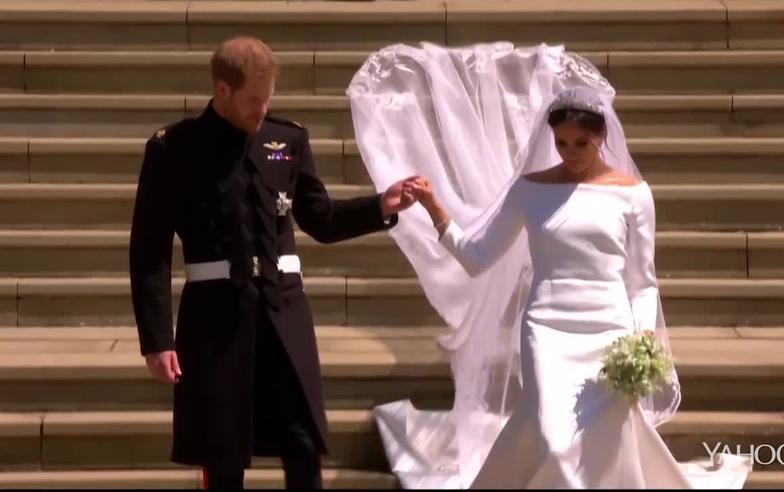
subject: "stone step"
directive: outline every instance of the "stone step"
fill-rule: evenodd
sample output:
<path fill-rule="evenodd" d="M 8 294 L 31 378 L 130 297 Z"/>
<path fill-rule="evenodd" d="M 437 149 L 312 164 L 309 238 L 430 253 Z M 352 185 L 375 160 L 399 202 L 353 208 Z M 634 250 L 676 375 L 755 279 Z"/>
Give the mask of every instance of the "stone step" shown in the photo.
<path fill-rule="evenodd" d="M 697 49 L 693 51 L 593 51 L 585 54 L 587 59 L 604 74 L 616 90 L 625 93 L 665 93 L 710 93 L 717 94 L 744 93 L 773 94 L 780 93 L 784 76 L 782 65 L 784 54 L 779 50 L 761 51 L 731 51 L 720 49 L 705 51 Z M 365 51 L 347 52 L 316 53 L 315 61 L 316 71 L 315 92 L 322 94 L 344 94 L 347 86 L 370 53 Z M 567 43 L 568 50 L 574 51 L 581 49 Z"/>
<path fill-rule="evenodd" d="M 13 413 L 0 414 L 0 442 L 4 441 L 4 451 L 0 457 L 5 468 L 56 470 L 85 468 L 101 469 L 170 467 L 171 415 L 170 411 L 137 411 L 133 412 L 85 412 Z M 776 449 L 784 438 L 784 416 L 779 412 L 687 412 L 680 412 L 669 422 L 658 428 L 669 449 L 679 461 L 709 459 L 708 449 L 729 445 L 733 451 L 769 443 Z M 324 460 L 327 467 L 369 470 L 387 472 L 389 468 L 371 412 L 367 410 L 328 410 L 330 426 L 330 455 Z M 254 459 L 254 467 L 265 468 L 278 467 L 278 460 Z M 757 471 L 781 471 L 784 465 L 775 462 L 775 455 L 774 462 L 766 466 L 758 464 Z M 760 453 L 761 463 L 769 462 L 769 451 L 763 448 Z"/>
<path fill-rule="evenodd" d="M 171 387 L 157 382 L 149 377 L 139 350 L 136 329 L 132 327 L 68 328 L 0 328 L 0 388 L 5 396 L 0 404 L 0 410 L 7 411 L 142 409 L 165 409 L 171 406 Z M 421 328 L 318 326 L 316 330 L 325 385 L 326 406 L 335 409 L 367 408 L 386 401 L 408 398 L 433 408 L 447 408 L 451 406 L 453 390 L 444 356 L 437 351 L 436 338 L 445 331 L 437 326 Z"/>
<path fill-rule="evenodd" d="M 147 138 L 92 138 L 0 137 L 0 179 L 6 183 L 19 182 L 62 183 L 133 183 L 137 180 Z M 369 181 L 364 166 L 360 171 L 352 168 L 363 165 L 356 150 L 347 157 L 344 152 L 345 142 L 339 139 L 311 139 L 310 143 L 316 160 L 319 174 L 324 181 L 330 183 L 346 183 L 349 176 L 361 176 L 363 181 Z M 146 126 L 150 136 L 158 125 Z M 350 165 L 352 169 L 345 169 Z"/>
<path fill-rule="evenodd" d="M 171 467 L 171 411 L 141 411 L 17 413 L 0 413 L 0 440 L 3 450 L 0 454 L 0 466 L 6 469 L 32 469 L 55 470 L 88 468 L 97 469 Z M 385 471 L 385 457 L 368 410 L 329 410 L 331 455 L 324 460 L 324 466 L 332 468 L 354 468 L 368 470 Z M 254 459 L 256 467 L 270 468 L 279 466 L 278 460 L 266 459 Z"/>
<path fill-rule="evenodd" d="M 0 402 L 1 411 L 44 411 L 168 409 L 171 405 L 171 388 L 150 378 L 139 351 L 135 327 L 55 327 L 0 328 L 0 392 L 5 396 Z M 437 327 L 411 328 L 390 326 L 342 327 L 321 325 L 316 328 L 325 387 L 327 408 L 340 410 L 369 408 L 383 402 L 409 397 L 419 406 L 431 408 L 450 408 L 454 391 L 447 356 L 437 349 L 436 338 L 446 330 Z M 778 389 L 784 381 L 784 364 L 780 356 L 784 341 L 784 331 L 781 327 L 745 328 L 674 326 L 669 330 L 683 393 L 682 410 L 733 410 L 762 411 L 779 410 L 784 404 L 784 397 Z"/>
<path fill-rule="evenodd" d="M 14 471 L 0 472 L 0 488 L 17 489 L 42 489 L 46 488 L 69 489 L 165 489 L 202 488 L 201 471 L 189 469 L 154 469 L 152 470 L 86 470 L 64 471 Z M 367 471 L 327 469 L 322 473 L 326 488 L 345 489 L 398 489 L 399 485 L 395 477 L 388 473 Z M 279 489 L 283 487 L 283 478 L 282 471 L 267 469 L 253 469 L 246 471 L 245 489 Z M 752 471 L 746 482 L 744 489 L 784 489 L 784 471 Z"/>
<path fill-rule="evenodd" d="M 198 115 L 206 106 L 209 100 L 208 96 L 194 95 L 173 95 L 71 94 L 0 94 L 0 116 L 4 122 L 0 125 L 0 134 L 7 136 L 23 136 L 56 138 L 73 137 L 85 138 L 94 137 L 114 138 L 137 137 L 146 140 L 159 128 L 173 123 L 185 117 Z M 282 94 L 275 97 L 276 113 L 307 125 L 312 138 L 348 138 L 354 133 L 347 96 L 291 95 Z"/>
<path fill-rule="evenodd" d="M 168 51 L 124 51 L 116 46 L 100 47 L 95 48 L 111 51 L 0 51 L 0 92 L 59 93 L 63 92 L 84 93 L 210 94 L 212 89 L 209 68 L 210 51 L 176 49 Z M 568 43 L 568 49 L 576 51 L 597 67 L 621 93 L 702 93 L 725 94 L 748 93 L 781 93 L 784 71 L 781 67 L 784 53 L 777 50 L 727 50 L 722 47 L 711 50 L 671 51 L 650 47 L 643 51 L 584 51 Z M 275 88 L 279 94 L 330 94 L 343 95 L 352 77 L 372 52 L 368 50 L 319 51 L 277 51 L 282 71 Z"/>
<path fill-rule="evenodd" d="M 24 184 L 0 183 L 0 224 L 6 221 L 1 217 L 6 213 L 11 228 L 39 228 L 54 229 L 83 228 L 89 224 L 96 228 L 127 228 L 131 221 L 136 189 L 136 184 Z M 328 190 L 331 197 L 337 199 L 376 193 L 371 186 L 363 185 L 329 185 Z M 58 203 L 56 209 L 51 208 L 51 203 Z"/>
<path fill-rule="evenodd" d="M 619 92 L 633 94 L 667 94 L 671 93 L 700 94 L 708 93 L 719 94 L 744 93 L 771 94 L 781 93 L 783 72 L 781 51 L 729 51 L 720 49 L 713 51 L 617 51 L 584 53 L 589 61 L 598 68 Z M 347 86 L 371 52 L 355 52 L 316 53 L 315 61 L 316 71 L 315 91 L 320 94 L 344 94 Z M 577 49 L 572 45 L 567 45 L 571 51 Z"/>
<path fill-rule="evenodd" d="M 56 354 L 80 353 L 111 354 L 139 353 L 139 348 L 136 327 L 130 327 L 0 327 L 0 353 L 35 353 Z M 438 336 L 446 334 L 449 330 L 444 327 L 381 327 L 317 326 L 316 330 L 319 346 L 323 351 L 343 353 L 382 353 L 388 350 L 410 351 L 415 353 L 436 351 L 434 341 Z M 765 329 L 754 331 L 748 335 L 731 328 L 694 329 L 674 328 L 674 337 L 688 337 L 700 332 L 714 337 L 752 339 L 756 337 L 770 337 Z"/>
<path fill-rule="evenodd" d="M 136 184 L 52 184 L 0 183 L 0 229 L 128 229 L 131 220 Z M 768 184 L 652 185 L 657 211 L 657 223 L 659 230 L 723 230 L 727 231 L 748 230 L 781 230 L 784 224 L 781 214 L 777 212 L 784 202 L 784 184 Z M 333 198 L 351 197 L 376 193 L 373 187 L 366 185 L 331 185 L 327 188 Z"/>
<path fill-rule="evenodd" d="M 24 327 L 0 326 L 0 353 L 36 352 L 41 353 L 121 353 L 138 351 L 136 326 Z M 315 329 L 321 347 L 349 353 L 382 350 L 393 346 L 417 352 L 435 350 L 436 346 L 430 342 L 450 331 L 444 326 L 405 327 L 397 326 L 340 326 L 318 325 Z M 699 326 L 675 325 L 668 328 L 670 339 L 687 341 L 700 338 L 725 340 L 729 339 L 752 340 L 778 340 L 784 338 L 784 327 L 768 326 L 757 327 Z M 346 341 L 352 341 L 347 345 L 340 345 Z"/>
<path fill-rule="evenodd" d="M 51 471 L 10 471 L 0 472 L 0 488 L 9 489 L 203 489 L 202 471 L 197 469 L 181 467 L 174 469 L 125 470 L 89 470 Z M 392 474 L 383 472 L 342 469 L 325 469 L 322 473 L 325 489 L 394 489 L 399 488 L 397 480 Z M 246 471 L 245 489 L 282 489 L 284 485 L 283 471 L 275 469 L 252 469 Z"/>
<path fill-rule="evenodd" d="M 634 94 L 705 93 L 720 94 L 743 93 L 780 94 L 784 72 L 781 67 L 783 54 L 779 51 L 717 51 L 696 51 L 596 52 L 584 53 L 585 57 L 600 70 L 615 88 L 622 93 Z M 354 75 L 371 53 L 370 52 L 337 52 L 315 53 L 315 92 L 319 94 L 344 94 Z"/>
<path fill-rule="evenodd" d="M 783 51 L 750 51 L 742 52 L 717 50 L 706 53 L 682 51 L 670 53 L 664 52 L 652 53 L 648 56 L 641 57 L 639 53 L 625 52 L 616 52 L 610 63 L 608 77 L 617 90 L 644 93 L 678 92 L 689 93 L 709 92 L 714 93 L 734 93 L 739 91 L 763 93 L 780 92 L 774 86 L 776 80 L 780 81 L 784 75 L 781 65 L 784 55 Z M 770 79 L 766 81 L 752 81 L 742 78 L 748 75 Z"/>
<path fill-rule="evenodd" d="M 108 276 L 128 274 L 128 253 L 129 233 L 125 231 L 44 231 L 11 231 L 0 231 L 0 251 L 7 251 L 0 254 L 0 276 Z M 379 233 L 326 246 L 299 231 L 295 235 L 304 273 L 309 276 L 360 276 L 413 277 L 414 272 L 408 261 L 387 233 Z M 700 252 L 687 247 L 683 264 L 684 268 L 690 268 L 708 255 L 714 258 L 709 262 L 701 262 L 704 267 L 716 270 L 717 276 L 746 276 L 745 237 L 738 234 L 719 234 L 711 243 L 719 244 L 727 249 L 712 255 L 713 248 L 702 248 Z M 178 276 L 184 275 L 180 238 L 175 238 L 174 269 Z M 728 260 L 721 266 L 715 264 L 719 257 Z"/>
<path fill-rule="evenodd" d="M 130 299 L 130 285 L 127 277 L 80 277 L 76 278 L 0 278 L 0 326 L 120 326 L 134 323 Z M 442 325 L 442 320 L 428 302 L 416 280 L 411 278 L 321 277 L 305 277 L 305 291 L 309 298 L 318 324 L 333 325 L 362 325 L 383 326 Z M 704 279 L 660 279 L 660 288 L 667 320 L 671 325 L 727 326 L 784 326 L 784 279 Z M 180 277 L 173 279 L 173 301 L 177 303 L 184 280 Z"/>
<path fill-rule="evenodd" d="M 749 476 L 744 487 L 746 489 L 771 489 L 780 490 L 784 488 L 784 472 L 780 471 L 766 472 L 759 472 L 753 471 Z"/>
<path fill-rule="evenodd" d="M 198 115 L 210 100 L 207 95 L 121 94 L 59 94 L 0 94 L 0 135 L 7 137 L 69 138 L 148 138 L 155 130 L 185 117 Z M 678 95 L 664 94 L 640 95 L 620 94 L 616 99 L 615 105 L 623 122 L 627 137 L 645 139 L 654 138 L 781 137 L 784 133 L 784 127 L 779 116 L 784 106 L 784 94 L 722 94 Z M 283 94 L 275 96 L 272 109 L 278 115 L 300 122 L 308 128 L 312 139 L 350 139 L 354 137 L 349 101 L 346 95 L 302 95 Z M 645 149 L 661 149 L 661 143 L 645 146 L 645 141 L 633 142 Z M 710 144 L 721 146 L 721 142 L 697 142 L 703 144 L 702 153 L 710 149 Z M 770 151 L 760 143 L 753 153 Z"/>
<path fill-rule="evenodd" d="M 784 138 L 723 137 L 685 138 L 646 137 L 628 139 L 630 150 L 646 179 L 653 184 L 725 184 L 784 183 L 784 174 L 780 165 L 784 152 Z M 0 179 L 6 183 L 132 183 L 136 182 L 145 147 L 146 137 L 51 137 L 0 137 Z M 311 142 L 319 174 L 327 183 L 370 184 L 370 179 L 354 140 L 313 138 Z M 157 126 L 144 123 L 144 131 L 151 133 Z M 105 125 L 113 125 L 107 120 Z"/>
<path fill-rule="evenodd" d="M 0 353 L 110 353 L 118 354 L 138 351 L 137 329 L 132 326 L 24 327 L 0 326 Z M 391 347 L 414 352 L 426 352 L 437 349 L 433 342 L 436 338 L 449 332 L 446 326 L 403 327 L 399 326 L 338 326 L 320 325 L 315 328 L 320 346 L 325 349 L 349 353 L 383 351 Z M 668 328 L 669 337 L 683 344 L 698 338 L 725 340 L 784 340 L 784 327 L 768 326 L 760 327 L 698 326 L 676 325 Z"/>
<path fill-rule="evenodd" d="M 650 49 L 650 41 L 660 49 L 705 49 L 781 47 L 781 31 L 776 27 L 784 12 L 784 7 L 778 2 L 731 0 L 721 4 L 688 2 L 659 3 L 597 2 L 589 4 L 575 1 L 555 5 L 547 2 L 474 2 L 470 0 L 458 0 L 447 4 L 447 35 L 450 44 L 459 45 L 480 42 L 492 42 L 501 39 L 522 43 L 564 43 L 574 49 L 602 49 L 608 43 L 615 49 Z M 727 45 L 721 47 L 715 39 L 722 36 L 717 29 L 715 15 L 725 21 Z M 684 43 L 682 31 L 688 25 L 700 31 Z M 617 21 L 632 13 L 631 22 L 604 27 L 604 22 Z M 657 25 L 655 35 L 648 30 L 665 18 L 670 19 L 665 25 Z M 616 9 L 629 8 L 622 17 Z M 584 10 L 580 13 L 569 11 L 575 7 Z"/>
<path fill-rule="evenodd" d="M 754 471 L 784 471 L 784 462 L 778 460 L 776 454 L 779 449 L 784 450 L 784 414 L 777 412 L 695 412 L 681 411 L 670 421 L 657 428 L 674 455 L 678 460 L 697 459 L 709 459 L 709 451 L 718 450 L 735 454 L 753 454 L 755 460 Z M 754 452 L 752 448 L 761 448 Z"/>
<path fill-rule="evenodd" d="M 262 37 L 277 50 L 374 49 L 396 41 L 407 40 L 413 43 L 424 39 L 442 43 L 445 38 L 445 9 L 443 4 L 432 2 L 380 2 L 371 6 L 351 3 L 325 4 L 321 2 L 294 3 L 276 2 L 232 4 L 182 1 L 150 2 L 129 0 L 113 3 L 109 9 L 105 3 L 93 0 L 34 2 L 25 7 L 5 1 L 0 4 L 0 28 L 4 33 L 0 45 L 4 49 L 108 50 L 127 49 L 158 50 L 211 49 L 222 40 L 240 31 Z M 41 23 L 49 24 L 45 30 L 40 29 Z"/>
<path fill-rule="evenodd" d="M 129 231 L 89 230 L 0 230 L 0 276 L 33 277 L 124 276 L 128 274 Z M 660 277 L 744 278 L 771 277 L 784 277 L 784 233 L 704 232 L 670 231 L 657 233 L 657 272 Z M 304 271 L 309 276 L 415 277 L 415 273 L 409 262 L 388 233 L 382 232 L 347 241 L 326 245 L 317 242 L 299 230 L 295 236 Z M 175 237 L 174 270 L 179 277 L 184 273 L 181 242 Z"/>
<path fill-rule="evenodd" d="M 784 235 L 776 233 L 769 234 L 759 233 L 752 233 L 748 235 L 749 255 L 748 271 L 750 277 L 780 277 L 784 270 L 784 257 L 777 252 L 778 246 L 784 244 Z"/>
<path fill-rule="evenodd" d="M 730 41 L 727 46 L 731 49 L 745 49 L 767 47 L 784 48 L 784 42 L 781 38 L 781 31 L 775 26 L 780 25 L 783 9 L 780 3 L 763 0 L 728 0 L 723 3 L 728 7 L 729 35 Z"/>
<path fill-rule="evenodd" d="M 631 1 L 590 4 L 574 1 L 557 5 L 545 2 L 512 3 L 496 0 L 477 3 L 469 0 L 398 2 L 393 1 L 363 2 L 149 2 L 129 0 L 113 3 L 110 8 L 97 0 L 29 2 L 24 4 L 5 0 L 0 3 L 0 47 L 6 49 L 154 49 L 210 49 L 221 40 L 238 32 L 260 36 L 278 50 L 374 49 L 393 43 L 417 43 L 423 41 L 460 45 L 504 39 L 520 44 L 535 45 L 541 42 L 564 43 L 576 49 L 627 49 L 631 50 L 714 49 L 781 46 L 780 32 L 774 29 L 783 7 L 771 1 L 766 8 L 746 6 L 744 2 L 725 2 L 697 0 L 656 0 L 641 4 Z"/>
<path fill-rule="evenodd" d="M 31 352 L 59 352 L 53 348 L 60 342 L 72 344 L 84 342 L 106 342 L 111 347 L 94 347 L 96 352 L 138 352 L 136 326 L 29 327 L 16 327 L 0 326 L 0 340 L 5 344 L 0 348 L 0 352 L 27 351 L 19 346 L 9 348 L 8 343 L 41 343 L 46 345 L 33 346 Z M 400 343 L 401 347 L 416 351 L 420 348 L 427 351 L 435 349 L 434 345 L 428 344 L 424 348 L 418 345 L 422 339 L 432 339 L 448 332 L 448 328 L 441 326 L 406 327 L 388 326 L 340 326 L 320 325 L 316 327 L 319 343 L 328 348 L 338 348 L 343 352 L 371 351 L 386 348 L 387 345 L 366 345 L 364 341 L 375 341 L 387 343 Z M 778 328 L 764 329 L 740 328 L 725 327 L 718 328 L 673 327 L 673 338 L 689 338 L 701 334 L 710 333 L 711 338 L 777 338 Z M 65 348 L 64 352 L 91 352 L 90 347 L 84 346 L 77 350 Z M 334 341 L 352 341 L 352 345 L 343 346 L 335 345 Z"/>

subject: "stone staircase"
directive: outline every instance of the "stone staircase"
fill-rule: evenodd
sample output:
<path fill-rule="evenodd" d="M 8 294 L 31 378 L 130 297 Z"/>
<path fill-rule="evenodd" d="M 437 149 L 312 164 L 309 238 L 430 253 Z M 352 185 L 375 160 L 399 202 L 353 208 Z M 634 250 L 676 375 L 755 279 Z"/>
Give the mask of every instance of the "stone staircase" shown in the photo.
<path fill-rule="evenodd" d="M 677 459 L 708 457 L 703 444 L 784 446 L 784 215 L 784 3 L 778 0 L 566 0 L 558 2 L 485 0 L 337 2 L 331 1 L 160 1 L 0 0 L 0 396 L 0 488 L 199 488 L 199 471 L 169 463 L 171 389 L 150 379 L 138 352 L 127 274 L 128 232 L 136 178 L 146 138 L 162 125 L 199 112 L 209 99 L 209 52 L 222 38 L 238 34 L 258 35 L 276 49 L 283 68 L 272 110 L 308 126 L 319 170 L 334 196 L 353 196 L 373 189 L 356 148 L 345 86 L 370 51 L 392 43 L 426 41 L 451 45 L 503 40 L 522 45 L 565 42 L 600 68 L 619 91 L 616 103 L 637 162 L 653 188 L 657 206 L 657 263 L 665 309 L 684 392 L 682 410 L 660 432 Z M 333 488 L 396 488 L 369 411 L 374 404 L 411 397 L 418 406 L 449 408 L 453 394 L 448 362 L 433 344 L 444 324 L 428 304 L 405 257 L 386 234 L 380 234 L 325 247 L 301 234 L 298 243 L 306 274 L 306 289 L 315 312 L 334 453 L 326 460 L 325 482 Z M 245 483 L 249 487 L 278 487 L 283 481 L 275 460 L 257 460 Z M 784 488 L 784 464 L 758 465 L 747 488 Z M 182 262 L 176 245 L 175 301 L 182 285 Z"/>

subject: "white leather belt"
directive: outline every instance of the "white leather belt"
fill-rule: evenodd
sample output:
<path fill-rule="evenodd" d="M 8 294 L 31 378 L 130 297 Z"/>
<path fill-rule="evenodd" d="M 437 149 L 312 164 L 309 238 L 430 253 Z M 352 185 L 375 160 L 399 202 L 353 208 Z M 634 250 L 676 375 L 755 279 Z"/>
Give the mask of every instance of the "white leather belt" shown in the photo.
<path fill-rule="evenodd" d="M 186 281 L 193 282 L 230 278 L 230 264 L 228 260 L 218 260 L 218 261 L 194 263 L 185 264 Z M 301 264 L 298 255 L 283 255 L 278 258 L 278 270 L 283 273 L 296 273 L 301 274 Z M 260 258 L 253 256 L 253 276 L 260 276 Z"/>

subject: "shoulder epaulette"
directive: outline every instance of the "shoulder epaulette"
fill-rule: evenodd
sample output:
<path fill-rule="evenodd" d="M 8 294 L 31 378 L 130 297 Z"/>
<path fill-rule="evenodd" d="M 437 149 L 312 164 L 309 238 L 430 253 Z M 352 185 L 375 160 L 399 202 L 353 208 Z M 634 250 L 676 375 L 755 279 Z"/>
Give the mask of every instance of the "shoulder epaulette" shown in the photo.
<path fill-rule="evenodd" d="M 190 133 L 196 126 L 197 119 L 193 118 L 187 118 L 178 122 L 162 127 L 155 132 L 152 138 L 169 141 L 173 134 L 181 135 Z"/>
<path fill-rule="evenodd" d="M 280 124 L 294 127 L 300 129 L 304 129 L 303 125 L 296 121 L 290 120 L 285 119 L 274 116 L 267 115 L 265 119 L 271 122 Z"/>

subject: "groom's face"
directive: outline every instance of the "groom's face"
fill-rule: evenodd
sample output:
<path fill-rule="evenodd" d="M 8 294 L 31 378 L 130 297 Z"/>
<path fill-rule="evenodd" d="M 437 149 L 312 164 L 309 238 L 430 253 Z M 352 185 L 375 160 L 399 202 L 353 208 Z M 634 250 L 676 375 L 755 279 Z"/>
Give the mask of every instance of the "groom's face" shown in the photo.
<path fill-rule="evenodd" d="M 575 173 L 579 173 L 586 170 L 600 159 L 600 154 L 599 150 L 601 145 L 602 137 L 593 133 L 574 121 L 567 121 L 553 128 L 556 148 L 562 160 L 569 170 Z"/>
<path fill-rule="evenodd" d="M 226 116 L 231 123 L 248 133 L 254 133 L 259 130 L 268 111 L 271 98 L 274 92 L 275 78 L 260 74 L 246 74 L 246 79 L 242 87 L 233 89 L 223 82 L 219 80 L 216 90 L 216 98 L 220 99 Z"/>

